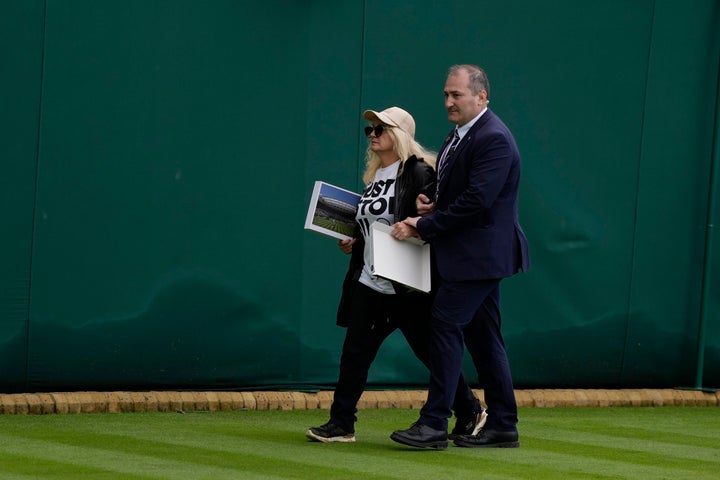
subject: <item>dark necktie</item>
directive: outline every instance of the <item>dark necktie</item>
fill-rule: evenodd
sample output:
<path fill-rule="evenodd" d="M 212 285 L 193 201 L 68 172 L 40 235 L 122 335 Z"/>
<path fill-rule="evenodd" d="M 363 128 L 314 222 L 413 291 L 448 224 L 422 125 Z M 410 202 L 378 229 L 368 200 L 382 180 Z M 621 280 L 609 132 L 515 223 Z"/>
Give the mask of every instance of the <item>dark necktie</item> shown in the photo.
<path fill-rule="evenodd" d="M 438 182 L 439 184 L 442 180 L 446 171 L 446 169 L 450 159 L 454 153 L 456 147 L 460 139 L 456 128 L 454 131 L 454 137 L 452 142 L 450 146 L 446 149 L 442 158 L 439 164 L 438 177 Z"/>

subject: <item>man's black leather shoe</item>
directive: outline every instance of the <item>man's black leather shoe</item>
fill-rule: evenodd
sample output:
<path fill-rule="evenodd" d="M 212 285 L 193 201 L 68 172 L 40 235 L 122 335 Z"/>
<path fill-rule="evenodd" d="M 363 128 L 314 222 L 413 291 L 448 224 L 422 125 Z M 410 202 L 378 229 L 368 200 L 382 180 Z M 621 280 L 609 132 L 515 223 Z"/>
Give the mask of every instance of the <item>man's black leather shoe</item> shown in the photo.
<path fill-rule="evenodd" d="M 402 444 L 419 448 L 424 448 L 442 450 L 448 448 L 447 432 L 442 430 L 437 430 L 416 421 L 408 430 L 399 430 L 392 433 L 390 437 L 394 441 Z"/>
<path fill-rule="evenodd" d="M 462 435 L 454 439 L 454 444 L 459 447 L 482 448 L 518 448 L 520 445 L 518 439 L 518 435 L 517 431 L 503 431 L 487 430 L 483 429 L 476 435 Z"/>

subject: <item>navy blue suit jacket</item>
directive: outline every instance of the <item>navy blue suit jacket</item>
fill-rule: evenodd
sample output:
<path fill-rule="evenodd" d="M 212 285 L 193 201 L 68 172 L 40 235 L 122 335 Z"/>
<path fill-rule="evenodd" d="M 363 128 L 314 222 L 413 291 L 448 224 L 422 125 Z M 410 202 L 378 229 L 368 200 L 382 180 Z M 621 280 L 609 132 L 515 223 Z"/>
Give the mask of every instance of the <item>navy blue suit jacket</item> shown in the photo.
<path fill-rule="evenodd" d="M 443 280 L 450 281 L 483 280 L 504 278 L 529 268 L 529 258 L 527 240 L 518 220 L 518 191 L 521 168 L 520 155 L 512 134 L 503 122 L 489 108 L 471 128 L 458 144 L 445 169 L 439 184 L 434 213 L 420 219 L 416 225 L 421 237 L 432 244 L 438 272 Z M 451 132 L 445 144 L 453 137 Z"/>

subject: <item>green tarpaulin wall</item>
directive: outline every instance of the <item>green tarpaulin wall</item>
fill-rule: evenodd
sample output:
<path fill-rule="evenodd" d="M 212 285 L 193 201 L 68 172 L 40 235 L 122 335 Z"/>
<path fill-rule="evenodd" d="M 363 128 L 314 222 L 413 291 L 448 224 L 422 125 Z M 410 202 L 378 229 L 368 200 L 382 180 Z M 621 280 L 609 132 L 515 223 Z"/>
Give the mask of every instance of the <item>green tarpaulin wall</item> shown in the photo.
<path fill-rule="evenodd" d="M 333 323 L 346 259 L 331 239 L 302 228 L 315 179 L 358 190 L 364 149 L 361 110 L 398 105 L 415 114 L 419 141 L 437 150 L 450 127 L 443 109 L 442 89 L 449 64 L 478 63 L 489 73 L 491 106 L 513 130 L 524 158 L 520 216 L 531 246 L 532 269 L 503 283 L 504 328 L 517 387 L 720 386 L 720 244 L 713 232 L 718 148 L 718 72 L 720 53 L 720 3 L 714 0 L 575 1 L 356 1 L 126 0 L 8 0 L 0 6 L 0 391 L 197 388 L 314 388 L 335 382 L 343 331 Z M 427 374 L 398 334 L 386 343 L 371 371 L 372 387 L 426 386 Z"/>

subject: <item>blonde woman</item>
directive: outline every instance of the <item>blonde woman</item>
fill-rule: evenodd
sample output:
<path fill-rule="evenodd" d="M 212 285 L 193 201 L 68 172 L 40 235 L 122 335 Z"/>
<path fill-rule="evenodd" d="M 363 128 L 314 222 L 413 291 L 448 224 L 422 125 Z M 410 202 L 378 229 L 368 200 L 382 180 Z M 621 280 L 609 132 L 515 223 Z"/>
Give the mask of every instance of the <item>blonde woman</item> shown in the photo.
<path fill-rule="evenodd" d="M 380 222 L 391 225 L 408 217 L 418 216 L 415 201 L 420 193 L 434 199 L 436 185 L 435 154 L 427 150 L 414 139 L 415 121 L 409 113 L 398 107 L 391 107 L 381 111 L 366 110 L 362 116 L 371 123 L 364 129 L 369 141 L 366 157 L 366 169 L 363 176 L 365 185 L 356 217 L 358 227 L 356 238 L 339 242 L 340 250 L 351 255 L 350 266 L 343 285 L 343 292 L 338 311 L 337 324 L 347 328 L 340 361 L 340 370 L 328 423 L 308 429 L 305 436 L 316 442 L 354 442 L 357 403 L 366 385 L 369 369 L 385 339 L 396 329 L 400 329 L 417 358 L 428 367 L 429 352 L 431 295 L 411 290 L 393 282 L 373 275 L 368 267 L 371 256 L 371 242 L 364 241 L 370 236 L 372 222 Z M 451 436 L 476 433 L 484 424 L 486 413 L 461 374 L 453 408 L 458 419 Z"/>

